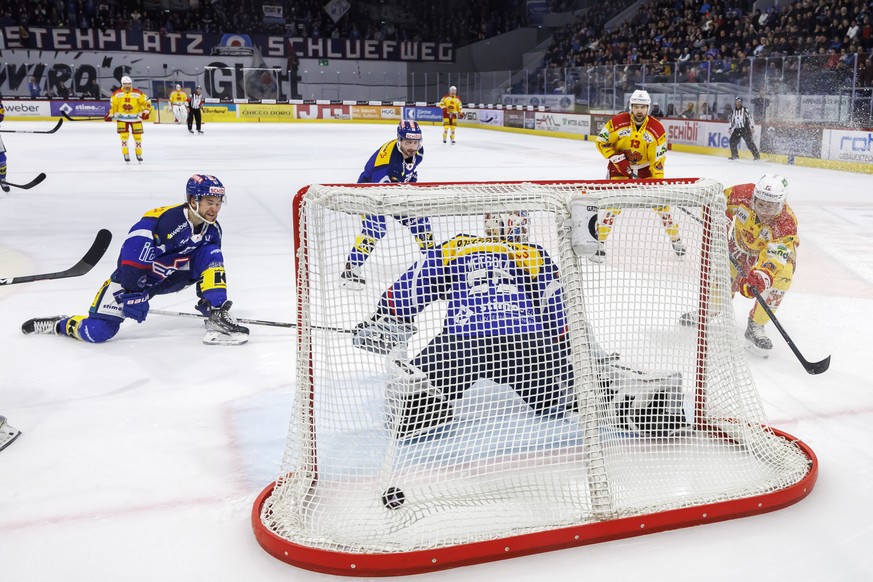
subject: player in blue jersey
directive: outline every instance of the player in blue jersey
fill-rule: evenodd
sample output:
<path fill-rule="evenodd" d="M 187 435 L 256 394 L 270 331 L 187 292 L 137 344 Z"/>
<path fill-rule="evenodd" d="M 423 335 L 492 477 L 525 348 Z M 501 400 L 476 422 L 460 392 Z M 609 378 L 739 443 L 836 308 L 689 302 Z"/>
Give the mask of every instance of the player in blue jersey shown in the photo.
<path fill-rule="evenodd" d="M 562 417 L 575 407 L 573 388 L 574 373 L 569 361 L 570 349 L 566 334 L 567 318 L 558 268 L 544 248 L 527 241 L 528 219 L 524 213 L 486 214 L 485 237 L 459 235 L 427 252 L 424 258 L 410 268 L 382 295 L 374 315 L 355 329 L 352 342 L 359 348 L 387 356 L 396 374 L 387 392 L 391 412 L 389 423 L 399 439 L 414 436 L 453 419 L 453 403 L 480 378 L 510 385 L 536 414 Z M 650 375 L 620 365 L 589 339 L 603 397 L 615 405 L 617 427 L 653 435 L 666 435 L 686 425 L 682 408 L 681 375 Z M 448 302 L 442 331 L 409 362 L 397 361 L 395 347 L 402 347 L 417 331 L 412 321 L 429 305 L 438 299 Z"/>
<path fill-rule="evenodd" d="M 357 183 L 417 183 L 417 169 L 423 159 L 422 132 L 418 123 L 414 121 L 401 121 L 397 128 L 397 138 L 382 145 L 367 161 Z M 341 282 L 344 287 L 357 290 L 362 289 L 366 283 L 361 270 L 378 243 L 387 233 L 386 216 L 372 215 L 362 215 L 362 229 L 347 257 L 345 268 L 341 275 Z M 394 218 L 409 229 L 423 253 L 434 246 L 431 226 L 429 218 L 416 218 L 396 216 Z"/>
<path fill-rule="evenodd" d="M 237 345 L 247 342 L 249 330 L 241 325 L 228 313 L 232 303 L 227 298 L 227 283 L 221 246 L 222 232 L 217 217 L 225 200 L 225 188 L 218 178 L 205 174 L 195 174 L 186 183 L 186 203 L 149 210 L 131 229 L 122 246 L 115 271 L 99 290 L 87 316 L 58 316 L 31 319 L 22 325 L 23 333 L 64 335 L 91 343 L 104 342 L 116 335 L 123 321 L 129 318 L 141 323 L 148 314 L 150 300 L 153 296 L 177 292 L 194 284 L 199 301 L 195 307 L 206 317 L 207 332 L 203 341 L 208 344 Z"/>
<path fill-rule="evenodd" d="M 7 159 L 5 146 L 1 136 L 0 139 L 0 179 L 4 183 L 0 183 L 0 187 L 5 192 L 9 192 L 11 187 L 5 184 L 7 172 Z M 5 109 L 1 101 L 0 103 L 0 123 L 5 119 Z"/>

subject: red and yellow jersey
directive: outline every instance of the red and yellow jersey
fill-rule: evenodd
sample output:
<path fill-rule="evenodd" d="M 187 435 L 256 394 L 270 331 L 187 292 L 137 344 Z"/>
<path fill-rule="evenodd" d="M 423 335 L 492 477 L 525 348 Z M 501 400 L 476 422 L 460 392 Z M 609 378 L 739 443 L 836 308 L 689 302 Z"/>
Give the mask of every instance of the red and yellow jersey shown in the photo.
<path fill-rule="evenodd" d="M 734 232 L 729 242 L 732 255 L 736 256 L 738 251 L 743 253 L 751 264 L 754 260 L 755 268 L 764 269 L 771 273 L 779 271 L 781 267 L 789 263 L 794 267 L 796 263 L 796 248 L 799 244 L 796 215 L 786 203 L 781 212 L 773 219 L 767 222 L 761 222 L 753 208 L 754 184 L 748 183 L 726 188 L 725 193 L 727 201 L 727 216 L 734 226 Z"/>
<path fill-rule="evenodd" d="M 151 103 L 146 94 L 134 88 L 126 92 L 123 88 L 115 91 L 110 100 L 110 109 L 109 114 L 114 117 L 117 121 L 127 122 L 141 121 L 143 112 L 151 112 Z"/>
<path fill-rule="evenodd" d="M 638 128 L 633 121 L 629 112 L 623 112 L 613 117 L 606 123 L 596 139 L 596 146 L 600 152 L 607 160 L 617 154 L 624 154 L 639 177 L 664 178 L 664 171 L 667 149 L 667 142 L 665 129 L 657 119 L 648 116 Z"/>
<path fill-rule="evenodd" d="M 462 104 L 460 98 L 447 93 L 437 105 L 442 109 L 443 117 L 457 117 L 460 113 L 462 109 Z"/>
<path fill-rule="evenodd" d="M 184 104 L 187 102 L 188 96 L 184 91 L 180 90 L 175 90 L 170 94 L 169 99 L 171 105 Z"/>

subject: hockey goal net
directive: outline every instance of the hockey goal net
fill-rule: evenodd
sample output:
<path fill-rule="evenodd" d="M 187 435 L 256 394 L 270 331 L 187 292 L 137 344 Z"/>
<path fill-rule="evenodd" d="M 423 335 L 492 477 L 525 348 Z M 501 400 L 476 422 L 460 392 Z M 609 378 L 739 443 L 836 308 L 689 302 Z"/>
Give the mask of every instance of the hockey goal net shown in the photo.
<path fill-rule="evenodd" d="M 763 407 L 742 352 L 731 306 L 724 197 L 719 182 L 697 179 L 637 182 L 562 182 L 317 186 L 304 187 L 295 197 L 298 319 L 297 371 L 290 425 L 280 475 L 258 497 L 251 514 L 257 540 L 269 553 L 296 566 L 329 573 L 361 576 L 417 573 L 699 524 L 774 510 L 803 499 L 813 487 L 817 472 L 815 456 L 806 445 L 766 424 Z M 364 287 L 352 290 L 340 284 L 348 253 L 361 233 L 362 215 L 385 216 L 387 232 L 360 271 Z M 618 211 L 601 263 L 573 246 L 580 220 L 568 210 L 580 201 L 595 214 Z M 400 340 L 381 351 L 355 328 L 387 305 L 394 310 L 405 301 L 417 305 L 402 322 Z M 417 433 L 400 431 L 398 396 L 425 392 L 431 415 L 436 401 L 439 415 Z M 486 330 L 497 329 L 509 309 L 514 317 L 546 318 L 541 331 L 514 335 L 502 329 L 485 338 L 446 334 L 445 326 L 461 329 L 475 320 Z M 510 244 L 485 228 L 487 214 L 524 216 L 527 239 Z M 435 241 L 450 241 L 424 256 L 409 226 L 409 218 L 429 217 Z M 670 211 L 688 251 L 678 257 L 665 233 L 662 215 Z M 432 294 L 405 291 L 402 282 L 432 277 L 443 285 Z M 458 309 L 454 296 L 480 292 L 483 301 Z M 543 357 L 543 339 L 564 345 L 557 358 Z M 679 324 L 681 316 L 691 313 L 699 322 L 690 328 Z M 526 275 L 533 282 L 522 288 L 512 282 Z M 526 294 L 538 295 L 530 305 L 518 299 Z"/>
<path fill-rule="evenodd" d="M 168 98 L 158 98 L 153 100 L 153 124 L 174 124 L 176 120 L 171 103 Z M 185 116 L 182 116 L 181 123 L 185 124 Z"/>

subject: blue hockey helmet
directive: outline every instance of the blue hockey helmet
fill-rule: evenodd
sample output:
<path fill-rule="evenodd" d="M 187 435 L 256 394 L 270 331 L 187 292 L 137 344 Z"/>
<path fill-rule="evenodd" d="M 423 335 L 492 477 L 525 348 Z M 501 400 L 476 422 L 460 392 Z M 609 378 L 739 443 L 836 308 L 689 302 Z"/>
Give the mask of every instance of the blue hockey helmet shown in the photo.
<path fill-rule="evenodd" d="M 186 194 L 189 199 L 193 198 L 199 201 L 204 197 L 211 196 L 216 196 L 224 200 L 225 196 L 225 189 L 221 181 L 214 176 L 206 174 L 195 174 L 188 179 L 186 186 Z"/>
<path fill-rule="evenodd" d="M 422 140 L 422 132 L 418 123 L 414 121 L 401 121 L 397 128 L 397 136 L 399 140 Z"/>

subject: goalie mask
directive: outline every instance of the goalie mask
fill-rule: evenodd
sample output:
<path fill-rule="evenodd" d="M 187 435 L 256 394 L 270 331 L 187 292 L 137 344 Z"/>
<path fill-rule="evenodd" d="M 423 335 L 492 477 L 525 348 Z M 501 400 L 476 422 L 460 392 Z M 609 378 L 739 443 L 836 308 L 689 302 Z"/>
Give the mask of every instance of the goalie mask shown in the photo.
<path fill-rule="evenodd" d="M 502 239 L 508 242 L 521 243 L 525 243 L 528 241 L 529 227 L 529 220 L 527 212 L 508 212 L 506 213 L 487 213 L 485 216 L 485 234 L 489 237 Z"/>
<path fill-rule="evenodd" d="M 758 216 L 763 221 L 771 220 L 782 212 L 788 192 L 788 182 L 783 176 L 774 174 L 766 174 L 755 185 L 753 201 L 753 209 Z"/>
<path fill-rule="evenodd" d="M 186 189 L 186 194 L 189 210 L 202 220 L 211 224 L 215 223 L 218 212 L 226 200 L 225 188 L 220 180 L 212 175 L 202 174 L 196 174 L 187 180 Z M 213 203 L 208 205 L 203 204 L 205 198 L 218 198 L 218 204 Z"/>

